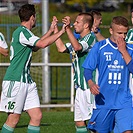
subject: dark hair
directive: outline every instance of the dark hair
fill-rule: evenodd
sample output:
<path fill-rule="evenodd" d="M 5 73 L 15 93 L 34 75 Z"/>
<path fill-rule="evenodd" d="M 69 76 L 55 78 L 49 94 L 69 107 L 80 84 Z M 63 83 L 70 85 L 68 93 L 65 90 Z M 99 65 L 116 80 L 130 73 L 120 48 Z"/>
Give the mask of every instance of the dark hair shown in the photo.
<path fill-rule="evenodd" d="M 111 29 L 113 24 L 121 25 L 125 27 L 126 27 L 130 26 L 128 25 L 128 21 L 125 17 L 121 16 L 115 16 L 117 17 L 113 17 L 111 24 L 110 28 L 111 26 Z"/>
<path fill-rule="evenodd" d="M 18 12 L 19 16 L 21 22 L 26 21 L 28 21 L 32 15 L 35 17 L 35 13 L 36 14 L 34 5 L 30 4 L 26 4 L 22 6 L 21 7 Z"/>
<path fill-rule="evenodd" d="M 131 9 L 131 14 L 133 11 L 133 9 Z"/>
<path fill-rule="evenodd" d="M 101 16 L 103 15 L 98 11 L 96 10 L 91 10 L 90 12 L 93 16 L 94 18 L 94 15 Z"/>
<path fill-rule="evenodd" d="M 84 23 L 88 23 L 89 25 L 89 29 L 91 30 L 94 20 L 94 19 L 91 13 L 79 13 L 78 16 L 83 16 L 83 19 Z"/>

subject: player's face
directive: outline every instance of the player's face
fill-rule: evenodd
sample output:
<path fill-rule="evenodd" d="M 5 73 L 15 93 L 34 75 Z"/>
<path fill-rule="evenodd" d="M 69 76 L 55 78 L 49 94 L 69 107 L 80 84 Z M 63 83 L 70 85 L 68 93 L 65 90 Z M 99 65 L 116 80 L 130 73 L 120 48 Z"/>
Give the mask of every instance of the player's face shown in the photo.
<path fill-rule="evenodd" d="M 114 24 L 113 23 L 112 28 L 109 29 L 111 35 L 110 39 L 115 43 L 116 43 L 116 40 L 120 37 L 122 37 L 125 41 L 126 34 L 127 36 L 128 27 L 125 27 L 121 25 Z"/>
<path fill-rule="evenodd" d="M 32 27 L 33 29 L 36 25 L 36 14 L 34 18 L 34 15 L 33 18 L 32 21 L 33 19 Z"/>
<path fill-rule="evenodd" d="M 102 17 L 96 17 L 94 18 L 94 22 L 93 26 L 97 28 L 101 25 L 99 24 L 102 24 Z"/>
<path fill-rule="evenodd" d="M 77 16 L 77 17 L 73 25 L 74 25 L 75 32 L 81 34 L 83 32 L 84 28 L 83 29 L 84 25 L 83 20 L 83 16 Z"/>

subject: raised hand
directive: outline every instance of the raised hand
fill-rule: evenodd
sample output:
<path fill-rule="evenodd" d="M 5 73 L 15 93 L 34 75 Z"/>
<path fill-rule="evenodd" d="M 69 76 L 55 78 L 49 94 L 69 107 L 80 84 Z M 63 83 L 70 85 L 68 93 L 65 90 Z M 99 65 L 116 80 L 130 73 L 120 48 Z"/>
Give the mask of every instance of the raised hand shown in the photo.
<path fill-rule="evenodd" d="M 70 26 L 71 20 L 69 16 L 67 16 L 63 18 L 62 21 L 62 22 L 67 26 L 65 27 Z"/>
<path fill-rule="evenodd" d="M 50 30 L 53 32 L 54 31 L 56 26 L 57 26 L 58 20 L 55 15 L 54 17 L 53 15 L 53 19 L 51 23 Z"/>
<path fill-rule="evenodd" d="M 125 40 L 121 37 L 119 37 L 116 41 L 117 47 L 118 45 L 118 50 L 122 53 L 124 53 L 126 50 L 126 44 Z"/>

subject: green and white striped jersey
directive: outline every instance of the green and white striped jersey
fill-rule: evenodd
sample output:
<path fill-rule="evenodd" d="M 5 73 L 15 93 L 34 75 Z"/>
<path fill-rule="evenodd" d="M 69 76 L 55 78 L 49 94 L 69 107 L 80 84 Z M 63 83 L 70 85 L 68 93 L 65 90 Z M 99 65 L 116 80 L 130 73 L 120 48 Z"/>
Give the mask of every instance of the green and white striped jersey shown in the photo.
<path fill-rule="evenodd" d="M 8 46 L 5 40 L 4 36 L 0 31 L 0 47 L 5 48 L 5 49 L 9 47 Z"/>
<path fill-rule="evenodd" d="M 133 44 L 133 29 L 130 29 L 127 34 L 126 39 L 125 39 L 127 43 Z"/>
<path fill-rule="evenodd" d="M 132 29 L 128 30 L 128 32 L 125 40 L 126 40 L 127 43 L 132 44 L 133 44 L 133 29 Z M 131 74 L 131 75 L 133 79 L 133 74 Z M 131 89 L 131 91 L 132 91 L 132 90 Z"/>
<path fill-rule="evenodd" d="M 78 52 L 74 51 L 74 50 L 71 44 L 72 43 L 66 43 L 66 46 L 70 54 L 70 58 L 71 58 L 74 71 L 74 82 L 75 86 L 79 87 L 83 90 L 88 89 L 88 84 L 85 79 L 84 76 L 84 68 L 83 70 L 82 65 L 86 57 L 90 50 L 96 42 L 96 39 L 92 33 L 90 33 L 88 34 L 82 38 L 77 41 L 81 44 L 82 48 L 82 50 L 80 51 L 76 51 Z"/>
<path fill-rule="evenodd" d="M 39 37 L 35 36 L 32 32 L 25 27 L 23 26 L 19 26 L 13 33 L 10 49 L 10 66 L 8 68 L 4 77 L 4 80 L 11 81 L 17 81 L 27 83 L 31 83 L 33 82 L 30 75 L 30 67 L 32 55 L 32 50 L 36 43 L 39 39 Z"/>

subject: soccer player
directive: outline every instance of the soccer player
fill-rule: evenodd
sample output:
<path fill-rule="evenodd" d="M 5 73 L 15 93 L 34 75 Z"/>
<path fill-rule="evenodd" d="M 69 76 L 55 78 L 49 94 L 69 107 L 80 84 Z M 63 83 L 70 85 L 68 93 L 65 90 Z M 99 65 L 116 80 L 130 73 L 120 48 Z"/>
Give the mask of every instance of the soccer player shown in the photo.
<path fill-rule="evenodd" d="M 93 25 L 91 31 L 96 38 L 98 40 L 96 41 L 100 41 L 106 39 L 102 36 L 100 28 L 99 27 L 101 23 L 102 25 L 102 14 L 99 12 L 95 10 L 93 10 L 89 12 L 93 15 L 94 20 Z M 75 38 L 79 39 L 80 38 L 80 34 L 76 33 L 76 31 L 74 31 L 74 34 Z"/>
<path fill-rule="evenodd" d="M 93 113 L 91 118 L 88 124 L 88 128 L 93 131 L 95 131 L 99 133 L 108 133 L 112 131 L 114 128 L 114 133 L 118 132 L 121 133 L 131 133 L 131 130 L 133 130 L 133 122 L 132 124 L 133 119 L 132 102 L 132 97 L 130 93 L 129 85 L 130 73 L 133 73 L 133 45 L 125 43 L 125 39 L 128 29 L 128 20 L 125 18 L 121 16 L 115 16 L 117 17 L 113 17 L 111 25 L 109 30 L 111 35 L 110 38 L 108 38 L 102 41 L 96 43 L 86 58 L 82 66 L 83 66 L 84 70 L 84 74 L 86 81 L 87 81 L 90 88 L 91 93 L 95 95 L 95 101 L 96 107 L 97 108 L 93 109 Z M 92 72 L 97 68 L 98 70 L 98 84 L 95 83 L 92 79 Z"/>
<path fill-rule="evenodd" d="M 71 20 L 69 16 L 64 17 L 62 20 L 65 25 L 69 25 L 66 28 L 66 32 L 68 37 L 70 41 L 70 43 L 66 43 L 64 46 L 64 44 L 60 38 L 56 41 L 56 44 L 58 51 L 63 53 L 66 52 L 70 54 L 72 62 L 74 74 L 74 86 L 76 90 L 75 103 L 74 114 L 74 118 L 76 129 L 76 133 L 88 133 L 86 126 L 86 121 L 89 120 L 92 114 L 93 103 L 94 99 L 92 94 L 91 96 L 90 90 L 87 83 L 84 78 L 82 64 L 90 50 L 92 48 L 96 41 L 96 38 L 92 35 L 91 30 L 93 23 L 93 16 L 89 13 L 81 13 L 79 14 L 78 14 L 74 23 L 74 28 L 76 32 L 80 34 L 80 39 L 78 40 L 74 37 L 73 33 L 70 27 Z M 59 31 L 57 30 L 59 29 L 55 28 L 55 33 Z"/>
<path fill-rule="evenodd" d="M 36 84 L 32 79 L 30 75 L 30 68 L 32 53 L 34 51 L 36 51 L 41 48 L 44 48 L 51 44 L 66 31 L 64 26 L 60 31 L 55 34 L 51 35 L 51 33 L 53 33 L 55 25 L 56 25 L 56 21 L 53 21 L 50 28 L 47 33 L 40 38 L 34 35 L 31 31 L 32 28 L 35 27 L 36 21 L 36 14 L 34 5 L 30 4 L 26 4 L 21 7 L 18 12 L 20 18 L 21 24 L 13 33 L 10 49 L 11 54 L 10 59 L 10 64 L 3 79 L 2 88 L 0 107 L 0 111 L 2 111 L 7 112 L 8 116 L 6 121 L 2 127 L 2 129 L 1 133 L 13 133 L 14 129 L 19 121 L 22 111 L 26 111 L 29 115 L 30 119 L 28 127 L 28 133 L 40 133 L 40 124 L 42 116 L 42 113 L 40 107 L 40 103 L 38 94 Z"/>
<path fill-rule="evenodd" d="M 129 43 L 133 45 L 133 28 L 129 29 L 125 40 L 126 40 L 127 43 Z M 132 110 L 133 108 L 133 75 L 131 73 L 131 77 L 130 88 L 132 96 Z M 133 25 L 133 8 L 131 11 L 131 21 Z"/>
<path fill-rule="evenodd" d="M 132 28 L 130 29 L 129 29 L 125 40 L 126 40 L 127 43 L 133 44 L 133 28 Z M 133 8 L 131 11 L 131 21 L 133 25 Z M 132 90 L 133 90 L 133 89 L 132 88 Z M 133 92 L 132 91 L 132 93 L 133 93 Z"/>
<path fill-rule="evenodd" d="M 4 36 L 0 31 L 0 53 L 5 56 L 8 56 L 8 46 L 5 40 Z"/>
<path fill-rule="evenodd" d="M 132 28 L 130 29 L 129 29 L 125 40 L 126 40 L 127 43 L 133 44 L 133 28 Z M 133 25 L 133 8 L 131 11 L 131 21 Z M 133 87 L 132 85 L 131 87 L 131 92 L 133 96 Z M 133 85 L 133 76 L 132 77 L 131 83 L 132 82 L 131 84 Z"/>
<path fill-rule="evenodd" d="M 93 15 L 94 19 L 94 21 L 92 29 L 91 29 L 94 34 L 95 38 L 96 36 L 97 41 L 100 41 L 105 39 L 105 37 L 103 37 L 102 33 L 101 35 L 101 31 L 99 27 L 102 23 L 102 14 L 99 12 L 95 10 L 92 10 L 90 13 Z"/>
<path fill-rule="evenodd" d="M 126 37 L 126 42 L 132 44 L 133 44 L 133 29 L 131 29 L 133 28 L 129 29 Z M 131 21 L 133 25 L 133 8 L 131 11 Z"/>

